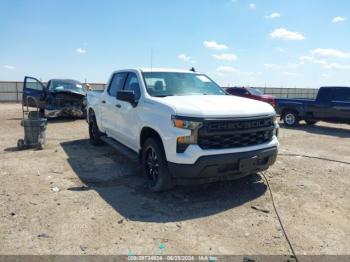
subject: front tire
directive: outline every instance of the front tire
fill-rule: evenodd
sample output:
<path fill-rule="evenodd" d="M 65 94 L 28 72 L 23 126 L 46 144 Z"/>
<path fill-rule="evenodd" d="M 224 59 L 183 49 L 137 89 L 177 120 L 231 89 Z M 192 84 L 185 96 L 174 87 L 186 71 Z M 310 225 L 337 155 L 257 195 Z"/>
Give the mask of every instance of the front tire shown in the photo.
<path fill-rule="evenodd" d="M 296 112 L 292 111 L 287 111 L 283 116 L 283 120 L 284 124 L 288 126 L 293 127 L 298 125 L 300 120 L 298 114 Z"/>
<path fill-rule="evenodd" d="M 155 192 L 159 192 L 169 190 L 173 187 L 171 176 L 168 169 L 167 162 L 163 147 L 161 142 L 157 139 L 152 137 L 147 139 L 144 144 L 142 148 L 142 165 L 144 174 L 148 181 L 150 189 Z"/>
<path fill-rule="evenodd" d="M 95 115 L 91 115 L 93 116 L 90 116 L 89 127 L 89 135 L 91 144 L 97 146 L 103 144 L 103 141 L 101 140 L 101 136 L 103 136 L 103 133 L 99 130 L 96 119 Z"/>

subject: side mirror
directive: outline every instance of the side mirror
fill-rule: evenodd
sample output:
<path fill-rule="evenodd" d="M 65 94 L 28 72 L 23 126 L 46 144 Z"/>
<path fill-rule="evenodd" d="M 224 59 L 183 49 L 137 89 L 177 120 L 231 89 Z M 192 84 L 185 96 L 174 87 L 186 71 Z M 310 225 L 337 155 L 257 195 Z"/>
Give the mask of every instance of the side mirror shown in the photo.
<path fill-rule="evenodd" d="M 117 91 L 117 96 L 115 97 L 119 100 L 124 101 L 131 103 L 134 107 L 137 105 L 136 97 L 134 91 L 130 90 L 120 90 L 122 91 Z"/>

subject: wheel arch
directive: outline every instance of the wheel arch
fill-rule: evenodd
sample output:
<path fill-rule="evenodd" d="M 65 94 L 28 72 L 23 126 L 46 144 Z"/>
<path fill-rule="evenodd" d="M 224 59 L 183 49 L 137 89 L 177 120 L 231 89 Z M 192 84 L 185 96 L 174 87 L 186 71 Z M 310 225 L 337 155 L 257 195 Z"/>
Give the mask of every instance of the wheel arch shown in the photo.
<path fill-rule="evenodd" d="M 164 148 L 164 145 L 161 137 L 159 133 L 154 129 L 150 127 L 146 126 L 142 128 L 140 134 L 139 145 L 142 151 L 142 147 L 145 142 L 148 138 L 153 137 L 158 138 Z"/>

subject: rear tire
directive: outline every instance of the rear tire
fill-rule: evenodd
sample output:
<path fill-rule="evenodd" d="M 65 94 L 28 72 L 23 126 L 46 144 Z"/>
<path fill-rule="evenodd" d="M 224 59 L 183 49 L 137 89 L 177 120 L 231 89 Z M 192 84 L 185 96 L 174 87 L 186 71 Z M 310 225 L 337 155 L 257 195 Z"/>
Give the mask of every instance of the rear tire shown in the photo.
<path fill-rule="evenodd" d="M 173 186 L 172 179 L 168 169 L 167 162 L 162 143 L 156 138 L 151 137 L 146 140 L 142 148 L 142 152 L 141 156 L 142 158 L 142 162 L 143 172 L 148 181 L 150 189 L 155 192 L 158 192 L 170 190 Z"/>
<path fill-rule="evenodd" d="M 311 120 L 305 120 L 305 122 L 309 125 L 314 125 L 319 121 Z"/>
<path fill-rule="evenodd" d="M 91 144 L 95 146 L 102 145 L 103 143 L 102 139 L 101 141 L 101 136 L 103 136 L 103 133 L 99 130 L 96 119 L 95 115 L 91 115 L 90 117 L 89 126 L 89 135 Z"/>
<path fill-rule="evenodd" d="M 300 119 L 297 113 L 293 111 L 288 111 L 284 113 L 283 117 L 283 121 L 286 126 L 291 126 L 289 127 L 297 126 L 299 123 Z"/>

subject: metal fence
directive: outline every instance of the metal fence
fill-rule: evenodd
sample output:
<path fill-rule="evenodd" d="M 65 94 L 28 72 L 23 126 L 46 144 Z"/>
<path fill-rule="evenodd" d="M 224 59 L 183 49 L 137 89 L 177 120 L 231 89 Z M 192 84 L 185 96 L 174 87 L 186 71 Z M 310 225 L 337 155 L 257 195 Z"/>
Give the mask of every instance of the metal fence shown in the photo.
<path fill-rule="evenodd" d="M 261 87 L 257 87 L 265 94 L 273 95 L 278 98 L 307 98 L 311 99 L 315 98 L 318 91 L 318 89 L 313 89 L 291 88 L 279 88 Z M 0 102 L 21 102 L 22 98 L 23 82 L 5 81 L 0 81 Z M 105 88 L 105 84 L 101 83 L 89 83 L 93 90 L 102 90 Z"/>
<path fill-rule="evenodd" d="M 0 81 L 0 102 L 20 102 L 22 101 L 23 83 L 24 82 L 6 81 Z M 103 90 L 105 86 L 105 84 L 99 83 L 89 83 L 92 89 L 97 90 Z"/>

